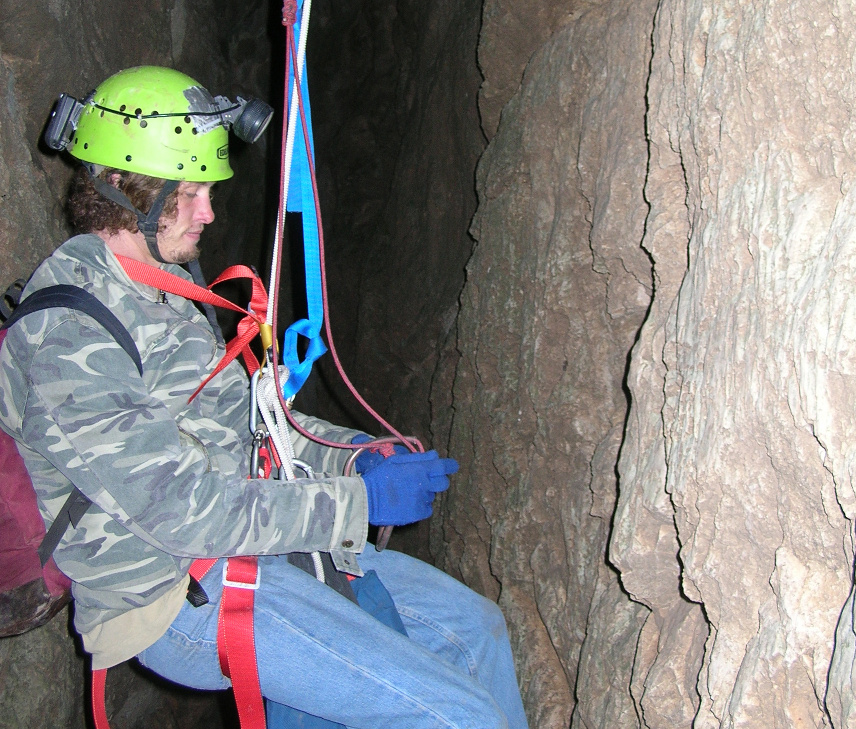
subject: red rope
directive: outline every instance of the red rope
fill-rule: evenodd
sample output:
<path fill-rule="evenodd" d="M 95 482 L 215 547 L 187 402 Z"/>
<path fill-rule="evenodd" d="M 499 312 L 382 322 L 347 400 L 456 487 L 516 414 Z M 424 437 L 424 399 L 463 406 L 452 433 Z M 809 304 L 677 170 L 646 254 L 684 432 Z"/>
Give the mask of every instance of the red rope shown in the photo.
<path fill-rule="evenodd" d="M 293 27 L 296 22 L 297 8 L 297 4 L 296 0 L 286 0 L 284 3 L 282 13 L 283 18 L 282 23 L 284 26 Z"/>

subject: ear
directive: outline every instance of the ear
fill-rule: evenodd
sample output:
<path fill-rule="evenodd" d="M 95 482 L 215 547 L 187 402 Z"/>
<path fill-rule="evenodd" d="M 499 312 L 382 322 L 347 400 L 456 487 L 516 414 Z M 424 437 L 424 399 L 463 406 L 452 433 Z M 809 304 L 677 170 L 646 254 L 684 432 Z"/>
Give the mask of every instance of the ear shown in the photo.
<path fill-rule="evenodd" d="M 120 188 L 120 183 L 122 182 L 123 178 L 121 174 L 117 172 L 115 172 L 108 175 L 107 182 L 114 187 L 118 189 Z"/>

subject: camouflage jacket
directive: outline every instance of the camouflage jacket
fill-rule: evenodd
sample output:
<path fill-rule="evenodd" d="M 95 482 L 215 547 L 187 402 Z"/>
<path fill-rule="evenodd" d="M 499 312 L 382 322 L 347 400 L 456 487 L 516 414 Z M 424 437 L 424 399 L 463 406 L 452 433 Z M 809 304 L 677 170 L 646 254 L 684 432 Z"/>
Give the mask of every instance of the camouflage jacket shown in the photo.
<path fill-rule="evenodd" d="M 295 454 L 314 468 L 318 477 L 290 482 L 247 478 L 251 437 L 248 426 L 249 383 L 241 365 L 234 362 L 212 380 L 189 405 L 187 399 L 223 356 L 209 325 L 192 302 L 131 281 L 99 236 L 88 235 L 71 238 L 36 270 L 25 293 L 57 283 L 72 284 L 89 290 L 111 309 L 130 332 L 143 360 L 142 378 L 129 357 L 99 324 L 81 312 L 57 308 L 29 315 L 10 329 L 0 355 L 0 426 L 15 438 L 35 485 L 43 516 L 49 526 L 74 484 L 94 502 L 76 529 L 69 529 L 55 553 L 56 564 L 73 580 L 76 628 L 82 633 L 133 608 L 151 604 L 184 578 L 194 558 L 329 550 L 340 569 L 365 547 L 367 520 L 366 488 L 359 477 L 326 476 L 340 471 L 350 452 L 323 448 L 295 437 Z M 347 443 L 356 432 L 302 416 L 307 426 L 329 439 Z M 178 266 L 168 266 L 170 272 L 189 278 Z"/>

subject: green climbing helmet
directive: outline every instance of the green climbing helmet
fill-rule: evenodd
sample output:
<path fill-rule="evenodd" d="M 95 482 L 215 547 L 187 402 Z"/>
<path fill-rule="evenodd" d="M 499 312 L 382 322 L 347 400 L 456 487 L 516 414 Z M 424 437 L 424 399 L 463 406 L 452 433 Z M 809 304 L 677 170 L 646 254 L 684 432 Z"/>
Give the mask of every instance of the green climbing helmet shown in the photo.
<path fill-rule="evenodd" d="M 213 98 L 209 92 L 189 76 L 171 69 L 151 66 L 142 66 L 122 71 L 105 80 L 83 102 L 83 108 L 67 148 L 73 156 L 85 162 L 170 180 L 201 182 L 224 180 L 234 175 L 229 163 L 228 131 L 223 118 L 240 107 L 221 97 Z"/>

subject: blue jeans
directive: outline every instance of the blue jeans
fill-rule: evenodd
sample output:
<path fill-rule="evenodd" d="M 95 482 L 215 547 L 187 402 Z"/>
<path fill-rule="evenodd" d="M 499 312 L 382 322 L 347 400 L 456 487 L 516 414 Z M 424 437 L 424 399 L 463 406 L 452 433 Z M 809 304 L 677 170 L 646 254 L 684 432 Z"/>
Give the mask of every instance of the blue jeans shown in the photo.
<path fill-rule="evenodd" d="M 433 567 L 390 549 L 380 553 L 369 547 L 359 560 L 364 570 L 375 570 L 395 602 L 409 637 L 396 632 L 282 557 L 260 557 L 261 585 L 256 593 L 254 614 L 259 678 L 266 699 L 357 729 L 396 727 L 403 729 L 523 729 L 527 726 L 514 671 L 504 620 L 497 606 Z M 218 563 L 201 582 L 211 601 L 198 609 L 186 604 L 164 636 L 137 657 L 143 665 L 175 683 L 201 689 L 225 689 L 231 684 L 220 672 L 216 649 L 217 617 L 221 592 L 222 569 Z"/>

